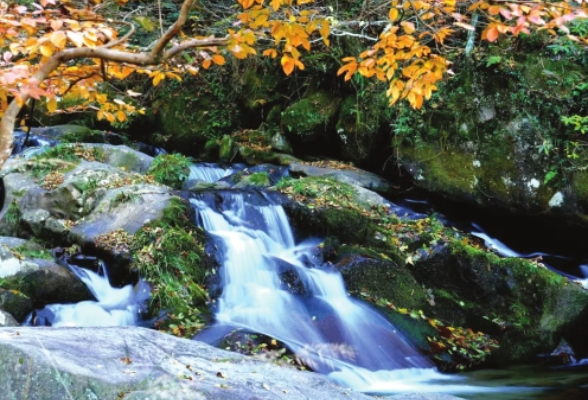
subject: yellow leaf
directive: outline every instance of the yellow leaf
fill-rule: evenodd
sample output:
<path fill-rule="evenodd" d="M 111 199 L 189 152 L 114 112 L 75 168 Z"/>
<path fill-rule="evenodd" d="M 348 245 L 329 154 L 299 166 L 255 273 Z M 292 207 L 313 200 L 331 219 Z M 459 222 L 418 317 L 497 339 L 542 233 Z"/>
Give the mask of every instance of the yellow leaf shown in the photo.
<path fill-rule="evenodd" d="M 399 13 L 397 9 L 395 8 L 391 8 L 389 13 L 389 17 L 390 21 L 395 21 L 398 17 Z"/>
<path fill-rule="evenodd" d="M 51 35 L 50 40 L 56 47 L 61 48 L 65 47 L 66 40 L 66 36 L 65 32 L 59 30 L 57 31 L 53 31 Z"/>
<path fill-rule="evenodd" d="M 209 59 L 207 59 L 202 62 L 202 65 L 204 69 L 209 69 L 211 65 L 212 61 Z"/>
<path fill-rule="evenodd" d="M 110 113 L 109 112 L 105 112 L 104 114 L 107 120 L 111 123 L 115 121 L 115 117 Z"/>
<path fill-rule="evenodd" d="M 413 34 L 411 33 L 415 32 L 415 27 L 413 23 L 407 21 L 403 21 L 402 23 L 401 21 L 401 25 L 404 29 L 404 31 L 408 34 Z"/>
<path fill-rule="evenodd" d="M 126 114 L 123 111 L 119 110 L 116 114 L 116 118 L 121 122 L 125 121 L 127 118 Z"/>
<path fill-rule="evenodd" d="M 274 11 L 277 11 L 281 5 L 282 3 L 282 1 L 280 0 L 271 0 L 271 5 Z"/>
<path fill-rule="evenodd" d="M 47 109 L 50 113 L 54 113 L 57 109 L 57 101 L 55 97 L 53 97 L 47 101 Z"/>
<path fill-rule="evenodd" d="M 161 80 L 165 78 L 165 74 L 160 72 L 159 72 L 157 73 L 156 73 L 154 78 L 153 79 L 153 85 L 156 86 L 160 83 Z"/>
<path fill-rule="evenodd" d="M 53 54 L 53 50 L 51 46 L 43 45 L 41 46 L 40 47 L 40 51 L 43 56 L 47 57 L 51 57 Z"/>
<path fill-rule="evenodd" d="M 83 33 L 79 32 L 68 31 L 67 33 L 67 37 L 71 40 L 76 47 L 81 47 L 83 43 L 84 39 Z"/>

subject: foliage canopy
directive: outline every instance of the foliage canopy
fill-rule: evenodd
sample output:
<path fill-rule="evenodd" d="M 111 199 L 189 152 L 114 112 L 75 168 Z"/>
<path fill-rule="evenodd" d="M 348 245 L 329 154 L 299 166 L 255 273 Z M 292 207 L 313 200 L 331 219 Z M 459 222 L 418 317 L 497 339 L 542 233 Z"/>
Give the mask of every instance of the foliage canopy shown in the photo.
<path fill-rule="evenodd" d="M 140 14 L 143 2 L 124 0 L 109 1 L 41 0 L 0 4 L 0 167 L 11 152 L 14 125 L 18 112 L 30 98 L 44 100 L 48 112 L 53 113 L 92 109 L 109 122 L 123 122 L 131 115 L 145 112 L 136 100 L 142 94 L 131 90 L 112 96 L 103 89 L 108 81 L 125 79 L 134 74 L 146 75 L 155 87 L 164 79 L 182 80 L 183 74 L 197 74 L 200 69 L 225 64 L 227 56 L 242 59 L 258 54 L 278 60 L 286 75 L 305 68 L 302 53 L 321 43 L 328 47 L 333 37 L 346 36 L 355 38 L 365 45 L 365 52 L 343 58 L 338 74 L 349 80 L 355 73 L 389 83 L 387 93 L 391 105 L 404 99 L 417 110 L 436 88 L 436 83 L 452 72 L 446 55 L 449 50 L 465 48 L 466 54 L 478 31 L 482 40 L 494 42 L 504 35 L 518 36 L 542 29 L 552 35 L 565 35 L 582 45 L 588 43 L 586 38 L 573 35 L 565 25 L 587 16 L 588 2 L 581 0 L 546 1 L 538 0 L 401 0 L 367 2 L 355 13 L 340 14 L 333 7 L 316 0 L 237 0 L 238 4 L 224 3 L 206 4 L 219 10 L 207 13 L 219 18 L 214 21 L 199 21 L 198 10 L 204 8 L 197 0 L 184 0 L 173 13 L 175 22 L 166 28 L 159 6 L 159 22 Z M 144 47 L 134 38 L 137 28 L 147 31 L 160 31 L 156 40 Z"/>

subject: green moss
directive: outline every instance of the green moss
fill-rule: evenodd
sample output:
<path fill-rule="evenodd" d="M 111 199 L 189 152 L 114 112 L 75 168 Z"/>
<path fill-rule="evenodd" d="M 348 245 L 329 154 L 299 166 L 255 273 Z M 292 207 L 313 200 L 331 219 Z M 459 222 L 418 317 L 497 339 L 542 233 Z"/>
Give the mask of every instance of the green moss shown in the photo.
<path fill-rule="evenodd" d="M 339 102 L 337 98 L 330 93 L 325 91 L 319 91 L 295 103 L 282 112 L 281 124 L 287 131 L 292 133 L 296 137 L 304 141 L 312 139 L 317 135 L 322 135 L 327 131 L 327 126 L 331 121 L 337 111 Z"/>
<path fill-rule="evenodd" d="M 178 198 L 172 198 L 168 207 L 164 210 L 162 219 L 147 225 L 134 235 L 132 243 L 133 265 L 148 282 L 153 285 L 151 308 L 152 314 L 159 317 L 159 327 L 181 336 L 193 336 L 202 326 L 202 313 L 206 311 L 205 302 L 208 296 L 204 287 L 205 273 L 203 265 L 204 251 L 204 233 L 192 223 L 187 214 L 189 206 Z M 161 312 L 165 312 L 166 316 L 161 319 Z"/>
<path fill-rule="evenodd" d="M 473 157 L 466 153 L 455 151 L 440 151 L 433 145 L 427 143 L 417 147 L 403 147 L 400 156 L 401 162 L 412 169 L 418 169 L 420 172 L 413 172 L 420 184 L 430 190 L 445 194 L 470 197 L 475 189 L 476 181 L 473 163 Z"/>
<path fill-rule="evenodd" d="M 250 181 L 253 185 L 260 186 L 269 186 L 270 182 L 269 176 L 267 172 L 258 172 L 251 174 L 249 177 L 249 183 Z"/>
<path fill-rule="evenodd" d="M 495 361 L 500 363 L 531 359 L 537 353 L 549 350 L 557 345 L 562 331 L 570 321 L 575 320 L 588 303 L 588 292 L 569 282 L 557 274 L 528 260 L 516 258 L 502 258 L 493 253 L 465 244 L 460 241 L 454 241 L 449 244 L 446 252 L 417 263 L 414 272 L 418 280 L 435 288 L 437 307 L 434 308 L 438 317 L 453 325 L 468 326 L 475 330 L 480 330 L 498 335 L 501 348 L 495 355 Z"/>
<path fill-rule="evenodd" d="M 91 130 L 87 128 L 82 129 L 69 131 L 60 137 L 60 142 L 65 143 L 105 143 L 104 137 L 102 131 L 96 130 Z"/>
<path fill-rule="evenodd" d="M 179 154 L 164 154 L 156 157 L 153 161 L 147 172 L 147 174 L 153 175 L 157 182 L 169 186 L 173 188 L 180 189 L 185 181 L 188 179 L 190 172 L 190 167 L 192 164 L 192 159 Z"/>

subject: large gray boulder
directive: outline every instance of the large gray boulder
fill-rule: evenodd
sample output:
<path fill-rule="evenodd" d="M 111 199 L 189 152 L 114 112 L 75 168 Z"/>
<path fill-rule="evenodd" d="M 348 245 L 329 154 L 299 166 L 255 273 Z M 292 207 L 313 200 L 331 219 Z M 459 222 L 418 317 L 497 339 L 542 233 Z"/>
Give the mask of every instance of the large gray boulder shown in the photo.
<path fill-rule="evenodd" d="M 144 171 L 151 162 L 151 158 L 123 146 L 97 145 L 84 144 L 84 148 L 100 146 L 105 155 L 105 163 L 82 160 L 70 170 L 55 175 L 55 179 L 51 181 L 37 179 L 30 172 L 33 161 L 12 161 L 5 171 L 4 181 L 6 197 L 4 209 L 0 212 L 0 231 L 8 234 L 25 235 L 30 234 L 58 245 L 74 243 L 82 245 L 93 244 L 96 237 L 121 228 L 131 235 L 145 224 L 159 218 L 170 201 L 169 188 L 155 183 L 152 178 L 135 173 Z"/>
<path fill-rule="evenodd" d="M 75 399 L 108 399 L 143 400 L 170 399 L 179 400 L 214 399 L 223 400 L 252 399 L 367 400 L 371 397 L 337 386 L 324 376 L 313 373 L 300 371 L 217 349 L 201 342 L 181 339 L 148 329 L 126 328 L 0 328 L 0 390 L 3 398 L 36 400 Z"/>
<path fill-rule="evenodd" d="M 388 192 L 392 190 L 392 185 L 385 179 L 377 175 L 367 171 L 356 168 L 350 169 L 342 169 L 318 166 L 297 162 L 292 162 L 289 166 L 292 175 L 313 176 L 331 176 L 336 179 L 346 183 L 381 192 Z"/>

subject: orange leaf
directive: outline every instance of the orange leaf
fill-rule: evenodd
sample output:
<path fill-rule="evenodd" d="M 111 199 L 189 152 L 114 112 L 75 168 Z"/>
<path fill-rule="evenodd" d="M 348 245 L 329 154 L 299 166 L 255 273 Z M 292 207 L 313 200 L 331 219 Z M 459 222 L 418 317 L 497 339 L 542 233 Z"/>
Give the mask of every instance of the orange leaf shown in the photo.
<path fill-rule="evenodd" d="M 499 32 L 497 28 L 494 26 L 490 28 L 483 32 L 482 37 L 483 38 L 490 42 L 494 42 L 498 37 L 499 36 Z"/>
<path fill-rule="evenodd" d="M 291 58 L 286 55 L 284 55 L 281 60 L 281 64 L 286 75 L 290 75 L 293 72 L 295 64 L 294 59 Z"/>
<path fill-rule="evenodd" d="M 356 71 L 358 66 L 357 62 L 353 59 L 353 61 L 343 66 L 338 70 L 337 75 L 339 76 L 345 73 L 346 74 L 344 78 L 345 82 L 346 81 L 350 80 L 352 76 L 355 72 Z"/>
<path fill-rule="evenodd" d="M 225 58 L 221 55 L 217 54 L 212 57 L 212 60 L 215 64 L 220 65 L 224 65 L 225 63 Z"/>
<path fill-rule="evenodd" d="M 202 65 L 204 69 L 209 69 L 211 65 L 212 61 L 209 59 L 207 59 L 202 62 Z"/>
<path fill-rule="evenodd" d="M 126 114 L 123 111 L 119 110 L 116 114 L 116 118 L 121 122 L 125 121 L 127 118 Z"/>
<path fill-rule="evenodd" d="M 277 54 L 276 50 L 274 49 L 268 49 L 264 51 L 262 55 L 264 56 L 268 56 L 272 58 L 276 58 Z"/>

